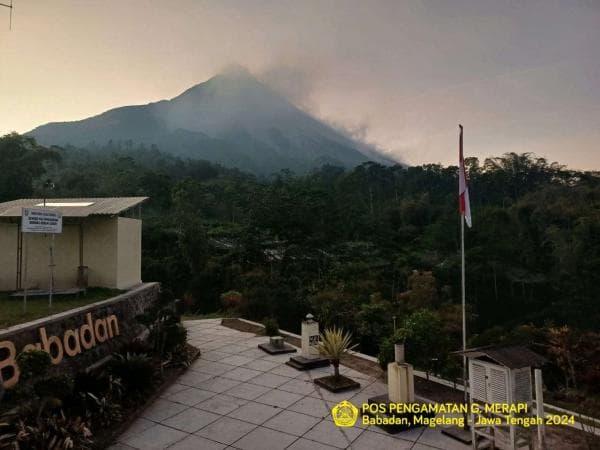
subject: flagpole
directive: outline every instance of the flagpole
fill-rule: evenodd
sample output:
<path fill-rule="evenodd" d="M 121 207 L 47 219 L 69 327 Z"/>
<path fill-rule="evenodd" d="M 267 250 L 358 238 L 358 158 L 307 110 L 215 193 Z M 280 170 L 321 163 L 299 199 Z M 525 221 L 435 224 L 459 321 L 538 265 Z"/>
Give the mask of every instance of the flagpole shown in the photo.
<path fill-rule="evenodd" d="M 467 391 L 467 358 L 465 353 L 466 349 L 466 306 L 465 283 L 465 262 L 464 239 L 464 224 L 465 220 L 463 216 L 461 216 L 461 276 L 462 298 L 462 339 L 463 361 L 463 378 L 464 400 L 465 406 L 468 402 Z M 468 428 L 466 421 L 465 422 L 465 429 Z"/>
<path fill-rule="evenodd" d="M 466 219 L 465 214 L 461 213 L 460 217 L 461 227 L 461 289 L 462 311 L 462 340 L 463 362 L 463 393 L 464 405 L 468 404 L 467 379 L 467 358 L 465 353 L 466 349 L 466 303 L 465 270 L 465 259 L 464 236 L 465 221 Z M 463 145 L 463 129 L 462 125 L 459 125 L 460 129 L 460 153 L 461 163 L 462 165 Z M 465 422 L 464 429 L 467 430 L 468 426 L 467 421 L 465 416 Z"/>

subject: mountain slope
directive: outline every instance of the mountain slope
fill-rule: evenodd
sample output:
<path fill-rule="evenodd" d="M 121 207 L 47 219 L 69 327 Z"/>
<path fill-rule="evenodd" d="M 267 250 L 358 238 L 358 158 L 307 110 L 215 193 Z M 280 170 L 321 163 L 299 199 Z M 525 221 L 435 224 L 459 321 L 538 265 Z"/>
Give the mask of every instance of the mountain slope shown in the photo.
<path fill-rule="evenodd" d="M 50 123 L 36 128 L 29 133 L 44 145 L 71 145 L 90 148 L 101 147 L 110 142 L 124 141 L 132 145 L 156 145 L 162 150 L 177 156 L 205 159 L 256 173 L 268 173 L 287 168 L 300 172 L 326 163 L 352 167 L 368 160 L 391 163 L 370 147 L 348 137 L 307 114 L 242 69 L 236 69 L 214 77 L 189 89 L 173 99 L 144 105 L 120 107 L 90 118 L 74 122 Z"/>

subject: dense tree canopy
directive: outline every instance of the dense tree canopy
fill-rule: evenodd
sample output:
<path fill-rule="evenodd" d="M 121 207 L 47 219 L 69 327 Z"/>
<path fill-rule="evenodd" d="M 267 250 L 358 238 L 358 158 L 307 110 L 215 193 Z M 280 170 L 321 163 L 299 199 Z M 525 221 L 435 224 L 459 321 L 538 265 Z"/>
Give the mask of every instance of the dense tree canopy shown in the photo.
<path fill-rule="evenodd" d="M 31 139 L 12 134 L 0 139 L 1 200 L 41 194 L 40 179 L 52 178 L 56 196 L 104 196 L 149 195 L 151 199 L 144 210 L 143 279 L 159 281 L 185 300 L 192 312 L 206 313 L 221 309 L 222 294 L 233 290 L 240 293 L 236 311 L 253 320 L 276 317 L 281 328 L 297 331 L 302 317 L 310 310 L 326 325 L 341 325 L 351 330 L 363 351 L 376 355 L 385 339 L 393 333 L 393 317 L 413 330 L 410 354 L 418 355 L 417 365 L 440 373 L 455 368 L 446 353 L 460 348 L 460 293 L 459 220 L 457 208 L 457 168 L 431 164 L 409 167 L 365 163 L 350 171 L 328 165 L 301 177 L 285 171 L 263 179 L 206 162 L 175 159 L 154 148 L 99 149 L 93 152 L 71 148 L 48 150 L 37 147 Z M 581 336 L 597 336 L 600 320 L 598 289 L 600 282 L 600 174 L 574 171 L 527 153 L 511 153 L 481 161 L 469 157 L 473 228 L 466 231 L 467 288 L 469 341 L 472 345 L 517 339 L 547 345 L 565 325 L 572 340 L 582 346 Z M 578 371 L 581 383 L 600 380 L 597 352 L 595 361 Z M 444 349 L 444 355 L 426 353 L 431 346 Z M 442 337 L 427 336 L 427 326 Z"/>

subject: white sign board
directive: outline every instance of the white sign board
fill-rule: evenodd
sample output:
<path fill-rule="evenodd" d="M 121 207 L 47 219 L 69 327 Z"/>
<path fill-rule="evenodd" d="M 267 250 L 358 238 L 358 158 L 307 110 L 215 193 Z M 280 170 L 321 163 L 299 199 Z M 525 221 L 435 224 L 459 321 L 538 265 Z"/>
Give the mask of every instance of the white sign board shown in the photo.
<path fill-rule="evenodd" d="M 62 233 L 62 214 L 60 211 L 40 208 L 23 208 L 22 213 L 22 232 L 31 233 Z"/>

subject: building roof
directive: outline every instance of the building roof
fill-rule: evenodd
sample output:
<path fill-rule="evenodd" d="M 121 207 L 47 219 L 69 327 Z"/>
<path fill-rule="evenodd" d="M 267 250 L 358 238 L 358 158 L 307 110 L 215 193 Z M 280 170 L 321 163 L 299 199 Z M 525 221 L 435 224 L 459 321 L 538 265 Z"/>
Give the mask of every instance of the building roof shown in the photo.
<path fill-rule="evenodd" d="M 64 217 L 87 217 L 93 215 L 117 215 L 144 202 L 149 197 L 109 197 L 105 198 L 46 198 L 46 208 L 60 210 Z M 17 200 L 0 203 L 0 218 L 5 217 L 21 217 L 22 213 L 22 208 L 43 208 L 44 199 L 19 199 Z"/>
<path fill-rule="evenodd" d="M 475 358 L 486 357 L 501 365 L 505 366 L 511 369 L 516 369 L 530 366 L 535 367 L 539 367 L 548 362 L 547 359 L 522 345 L 495 345 L 468 349 L 454 353 L 459 354 L 463 354 L 470 358 Z"/>

